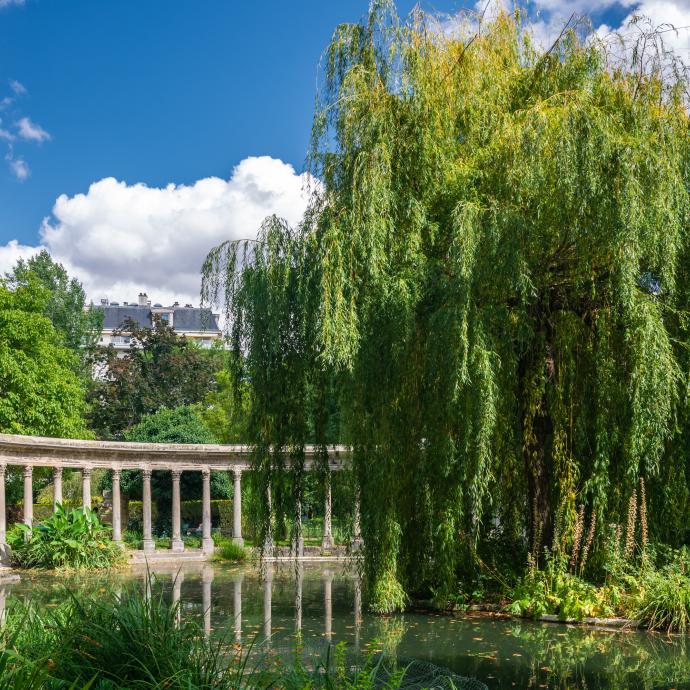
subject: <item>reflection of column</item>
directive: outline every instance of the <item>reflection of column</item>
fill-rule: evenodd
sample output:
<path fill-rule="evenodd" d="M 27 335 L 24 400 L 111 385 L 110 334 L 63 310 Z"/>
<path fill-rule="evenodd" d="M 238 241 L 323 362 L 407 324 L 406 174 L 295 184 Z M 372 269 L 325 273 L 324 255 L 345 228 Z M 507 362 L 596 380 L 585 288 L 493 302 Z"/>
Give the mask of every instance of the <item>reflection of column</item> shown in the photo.
<path fill-rule="evenodd" d="M 112 535 L 113 541 L 122 544 L 121 523 L 121 493 L 120 488 L 121 470 L 118 468 L 112 470 Z"/>
<path fill-rule="evenodd" d="M 32 527 L 33 517 L 33 502 L 32 479 L 32 466 L 25 466 L 23 476 L 24 517 L 23 522 L 30 528 Z"/>
<path fill-rule="evenodd" d="M 153 574 L 148 569 L 144 574 L 144 598 L 146 603 L 150 605 L 151 600 L 152 596 L 152 588 Z"/>
<path fill-rule="evenodd" d="M 241 468 L 233 468 L 234 482 L 233 505 L 233 542 L 243 547 L 244 543 L 242 535 L 242 517 L 241 494 L 241 478 L 242 472 Z"/>
<path fill-rule="evenodd" d="M 142 497 L 143 527 L 143 550 L 148 553 L 155 551 L 155 545 L 152 537 L 151 496 L 151 479 L 152 471 L 149 467 L 142 470 L 142 480 L 143 484 Z"/>
<path fill-rule="evenodd" d="M 362 616 L 362 604 L 361 581 L 359 574 L 357 574 L 355 578 L 354 587 L 354 633 L 355 637 L 354 644 L 356 652 L 359 652 L 360 638 L 360 631 Z"/>
<path fill-rule="evenodd" d="M 82 506 L 85 508 L 91 509 L 91 480 L 92 468 L 88 467 L 84 467 L 82 470 Z"/>
<path fill-rule="evenodd" d="M 62 483 L 62 468 L 55 468 L 53 475 L 53 491 L 54 495 L 53 504 L 53 510 L 56 511 L 57 510 L 57 506 L 62 504 L 63 500 Z"/>
<path fill-rule="evenodd" d="M 301 635 L 302 625 L 302 601 L 303 579 L 303 563 L 297 563 L 296 568 L 296 583 L 295 606 L 295 628 L 297 633 Z"/>
<path fill-rule="evenodd" d="M 207 639 L 210 637 L 211 629 L 211 587 L 214 576 L 214 572 L 212 566 L 204 566 L 202 574 L 202 583 L 203 591 L 202 595 L 204 620 L 204 635 Z"/>
<path fill-rule="evenodd" d="M 184 545 L 181 536 L 181 512 L 180 489 L 181 470 L 177 469 L 171 470 L 172 480 L 172 541 L 171 546 L 173 552 L 180 552 L 184 551 Z"/>
<path fill-rule="evenodd" d="M 214 550 L 214 546 L 211 534 L 211 503 L 210 480 L 210 469 L 206 466 L 202 471 L 202 482 L 203 486 L 202 493 L 202 549 L 204 554 L 212 554 Z"/>
<path fill-rule="evenodd" d="M 272 491 L 271 482 L 269 478 L 266 490 L 267 512 L 268 517 L 267 520 L 266 530 L 263 547 L 263 557 L 271 557 L 273 554 L 273 522 L 272 499 Z"/>
<path fill-rule="evenodd" d="M 180 569 L 175 576 L 173 584 L 172 601 L 173 608 L 175 609 L 175 616 L 177 627 L 179 627 L 181 623 L 181 613 L 182 609 L 181 600 L 181 588 L 184 581 L 184 572 Z"/>
<path fill-rule="evenodd" d="M 237 644 L 241 644 L 242 623 L 242 586 L 243 574 L 239 573 L 235 578 L 233 582 L 234 586 L 234 606 L 233 610 L 234 616 L 234 629 L 235 641 Z"/>
<path fill-rule="evenodd" d="M 325 631 L 324 631 L 326 638 L 330 639 L 332 635 L 332 573 L 327 570 L 323 572 L 324 594 Z"/>
<path fill-rule="evenodd" d="M 329 471 L 326 477 L 325 484 L 325 501 L 324 524 L 322 544 L 323 549 L 333 549 L 332 525 L 331 475 Z"/>
<path fill-rule="evenodd" d="M 361 521 L 360 498 L 360 494 L 359 489 L 356 489 L 355 498 L 353 509 L 354 516 L 353 517 L 353 532 L 352 551 L 355 552 L 359 551 L 362 547 L 363 543 L 361 535 Z"/>
<path fill-rule="evenodd" d="M 264 633 L 266 644 L 270 646 L 270 638 L 272 633 L 271 629 L 272 607 L 272 587 L 273 567 L 271 563 L 266 563 L 265 566 L 263 588 L 263 602 L 264 624 Z"/>

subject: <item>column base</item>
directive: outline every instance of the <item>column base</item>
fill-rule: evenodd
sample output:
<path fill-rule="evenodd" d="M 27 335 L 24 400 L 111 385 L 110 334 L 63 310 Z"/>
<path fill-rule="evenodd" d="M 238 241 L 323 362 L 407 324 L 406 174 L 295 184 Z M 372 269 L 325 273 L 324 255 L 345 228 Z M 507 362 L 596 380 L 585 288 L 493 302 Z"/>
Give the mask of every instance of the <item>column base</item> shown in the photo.
<path fill-rule="evenodd" d="M 144 539 L 143 542 L 143 551 L 146 553 L 150 553 L 155 552 L 156 548 L 155 546 L 155 542 L 151 539 Z"/>
<path fill-rule="evenodd" d="M 208 554 L 213 554 L 215 547 L 214 543 L 212 538 L 204 538 L 202 541 L 202 549 L 203 553 Z"/>
<path fill-rule="evenodd" d="M 125 545 L 122 539 L 113 539 L 112 542 L 122 549 L 126 548 L 125 547 Z"/>
<path fill-rule="evenodd" d="M 233 537 L 231 542 L 241 547 L 244 547 L 244 539 L 241 537 Z"/>
<path fill-rule="evenodd" d="M 11 567 L 11 550 L 8 544 L 0 544 L 0 567 Z"/>
<path fill-rule="evenodd" d="M 324 535 L 322 541 L 321 548 L 324 549 L 328 550 L 333 549 L 334 545 L 333 539 L 331 535 Z"/>
<path fill-rule="evenodd" d="M 172 551 L 177 553 L 182 552 L 186 549 L 185 548 L 183 541 L 180 539 L 174 539 L 172 540 L 171 549 Z"/>

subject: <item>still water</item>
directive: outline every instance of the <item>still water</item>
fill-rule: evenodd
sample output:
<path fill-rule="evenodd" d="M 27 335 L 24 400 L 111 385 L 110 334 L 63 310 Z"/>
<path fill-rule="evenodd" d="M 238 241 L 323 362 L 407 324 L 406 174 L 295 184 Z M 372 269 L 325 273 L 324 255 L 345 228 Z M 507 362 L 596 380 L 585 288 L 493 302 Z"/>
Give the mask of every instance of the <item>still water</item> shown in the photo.
<path fill-rule="evenodd" d="M 618 632 L 483 616 L 444 616 L 421 612 L 389 617 L 367 615 L 356 573 L 346 567 L 287 563 L 261 568 L 220 564 L 187 564 L 183 569 L 159 567 L 154 572 L 154 588 L 161 587 L 166 597 L 180 601 L 182 616 L 198 617 L 208 635 L 219 636 L 280 654 L 290 654 L 294 647 L 295 631 L 300 630 L 305 647 L 322 651 L 328 643 L 345 642 L 351 650 L 389 653 L 403 662 L 423 660 L 479 680 L 492 689 L 517 688 L 646 689 L 690 689 L 690 638 L 635 632 Z M 3 587 L 7 604 L 16 596 L 52 606 L 65 598 L 65 588 L 94 593 L 114 591 L 133 584 L 146 590 L 146 571 L 142 569 L 104 576 L 23 575 L 20 582 Z"/>

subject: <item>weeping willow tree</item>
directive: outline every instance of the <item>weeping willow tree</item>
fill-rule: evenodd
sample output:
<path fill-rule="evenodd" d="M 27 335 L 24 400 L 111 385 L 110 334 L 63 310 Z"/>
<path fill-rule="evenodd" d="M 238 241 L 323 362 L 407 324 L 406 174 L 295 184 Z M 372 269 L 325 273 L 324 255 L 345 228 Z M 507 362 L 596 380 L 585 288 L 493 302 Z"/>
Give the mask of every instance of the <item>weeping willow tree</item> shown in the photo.
<path fill-rule="evenodd" d="M 212 251 L 204 269 L 206 299 L 224 294 L 238 356 L 253 387 L 254 442 L 267 472 L 279 472 L 285 450 L 299 461 L 312 421 L 327 414 L 318 391 L 336 382 L 341 395 L 341 440 L 351 444 L 353 469 L 361 495 L 365 560 L 374 609 L 389 610 L 401 605 L 407 592 L 451 589 L 467 552 L 491 530 L 500 530 L 538 558 L 544 547 L 568 545 L 578 504 L 584 504 L 599 526 L 622 520 L 630 494 L 642 476 L 650 488 L 650 527 L 658 538 L 679 540 L 688 514 L 687 313 L 690 284 L 688 246 L 688 122 L 684 73 L 651 33 L 631 49 L 621 42 L 614 49 L 567 29 L 548 51 L 534 46 L 517 13 L 480 25 L 469 15 L 450 30 L 419 11 L 402 22 L 389 3 L 375 3 L 366 22 L 338 27 L 325 55 L 323 84 L 317 99 L 309 164 L 317 183 L 305 222 L 293 231 L 273 218 L 242 258 L 232 242 Z"/>

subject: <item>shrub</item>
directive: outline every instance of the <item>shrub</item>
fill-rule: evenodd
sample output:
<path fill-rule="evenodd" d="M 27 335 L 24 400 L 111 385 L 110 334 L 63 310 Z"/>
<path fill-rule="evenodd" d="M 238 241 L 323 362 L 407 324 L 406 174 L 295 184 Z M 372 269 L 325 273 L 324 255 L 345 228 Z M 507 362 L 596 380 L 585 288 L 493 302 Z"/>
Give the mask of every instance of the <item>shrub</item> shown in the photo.
<path fill-rule="evenodd" d="M 88 508 L 79 508 L 67 511 L 59 504 L 56 511 L 43 522 L 36 525 L 32 529 L 20 523 L 10 532 L 8 540 L 12 551 L 13 562 L 20 567 L 94 569 L 111 567 L 120 563 L 125 559 L 121 548 L 110 540 L 110 528 L 100 522 L 97 515 Z"/>
<path fill-rule="evenodd" d="M 245 548 L 229 540 L 225 540 L 220 541 L 214 555 L 215 560 L 224 560 L 238 562 L 246 560 L 248 554 Z"/>

